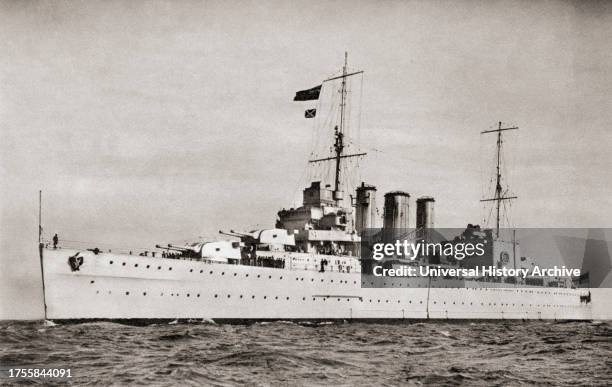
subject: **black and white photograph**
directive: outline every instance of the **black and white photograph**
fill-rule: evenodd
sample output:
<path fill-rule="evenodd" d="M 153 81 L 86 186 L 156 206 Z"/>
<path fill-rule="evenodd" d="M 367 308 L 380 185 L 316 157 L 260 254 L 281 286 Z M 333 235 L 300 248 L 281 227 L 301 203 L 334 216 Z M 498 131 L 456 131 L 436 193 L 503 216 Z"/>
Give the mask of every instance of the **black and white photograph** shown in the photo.
<path fill-rule="evenodd" d="M 612 0 L 313 0 L 309 1 L 189 0 L 0 0 L 0 385 L 303 386 L 611 386 L 612 380 Z"/>

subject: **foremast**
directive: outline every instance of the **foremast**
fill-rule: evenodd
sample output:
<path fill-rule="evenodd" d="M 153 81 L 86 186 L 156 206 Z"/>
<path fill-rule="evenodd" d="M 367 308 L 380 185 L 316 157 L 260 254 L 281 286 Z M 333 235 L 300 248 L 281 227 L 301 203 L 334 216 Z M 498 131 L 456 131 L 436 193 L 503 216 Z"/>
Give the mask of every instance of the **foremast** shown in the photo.
<path fill-rule="evenodd" d="M 342 166 L 342 159 L 365 156 L 367 153 L 344 154 L 344 133 L 346 121 L 347 81 L 348 77 L 363 73 L 363 71 L 359 71 L 348 73 L 348 53 L 345 51 L 345 59 L 342 71 L 342 75 L 324 80 L 324 83 L 334 80 L 341 79 L 341 87 L 339 91 L 341 96 L 340 105 L 340 123 L 334 127 L 334 138 L 333 149 L 336 156 L 312 160 L 309 160 L 309 163 L 316 163 L 335 160 L 335 174 L 333 198 L 337 206 L 341 206 L 343 197 L 343 193 L 341 176 Z"/>

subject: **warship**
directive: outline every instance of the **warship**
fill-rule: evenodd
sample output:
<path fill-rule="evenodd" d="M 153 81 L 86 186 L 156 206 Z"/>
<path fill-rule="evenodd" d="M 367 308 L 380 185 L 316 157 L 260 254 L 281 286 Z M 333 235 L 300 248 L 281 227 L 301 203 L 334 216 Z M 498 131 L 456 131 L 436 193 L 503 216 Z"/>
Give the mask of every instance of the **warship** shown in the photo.
<path fill-rule="evenodd" d="M 305 111 L 305 118 L 320 118 L 322 106 L 320 101 L 327 90 L 331 96 L 328 116 L 317 120 L 331 135 L 331 144 L 323 144 L 330 154 L 311 158 L 310 164 L 326 171 L 303 190 L 302 206 L 279 210 L 274 228 L 247 231 L 221 230 L 219 240 L 157 245 L 146 251 L 103 251 L 94 245 L 78 248 L 44 238 L 39 226 L 39 248 L 45 318 L 51 320 L 154 320 L 199 319 L 220 322 L 274 320 L 320 321 L 324 320 L 519 319 L 589 320 L 593 317 L 589 288 L 577 288 L 570 278 L 532 279 L 503 283 L 481 278 L 459 280 L 427 276 L 390 279 L 371 275 L 366 269 L 373 263 L 361 257 L 362 236 L 375 229 L 380 236 L 388 231 L 408 229 L 410 214 L 410 195 L 402 190 L 385 193 L 382 217 L 377 214 L 375 186 L 360 181 L 347 195 L 349 163 L 364 158 L 367 152 L 357 150 L 351 137 L 349 84 L 352 79 L 363 78 L 363 71 L 349 71 L 346 54 L 342 70 L 315 87 L 297 92 L 294 101 L 318 104 Z M 496 217 L 495 227 L 485 228 L 469 225 L 461 235 L 488 239 L 492 250 L 485 263 L 501 268 L 534 265 L 521 255 L 516 241 L 500 235 L 500 213 L 502 202 L 517 199 L 503 190 L 500 163 L 502 134 L 517 127 L 503 127 L 500 122 L 496 129 L 482 131 L 497 136 L 497 164 L 494 197 L 482 200 L 493 204 Z M 420 238 L 434 228 L 434 198 L 427 196 L 416 199 L 416 228 L 411 232 Z M 435 263 L 450 266 L 459 264 L 443 257 Z"/>

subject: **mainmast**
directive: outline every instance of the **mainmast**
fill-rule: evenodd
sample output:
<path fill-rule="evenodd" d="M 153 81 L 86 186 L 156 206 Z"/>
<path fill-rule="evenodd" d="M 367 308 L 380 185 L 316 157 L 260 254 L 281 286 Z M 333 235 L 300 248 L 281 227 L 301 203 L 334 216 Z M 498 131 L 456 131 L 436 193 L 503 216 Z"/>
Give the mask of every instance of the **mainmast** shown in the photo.
<path fill-rule="evenodd" d="M 498 129 L 484 131 L 480 134 L 493 133 L 497 133 L 497 143 L 496 166 L 496 184 L 494 198 L 482 199 L 481 202 L 496 201 L 496 237 L 499 238 L 500 220 L 500 207 L 502 201 L 507 200 L 517 199 L 517 196 L 504 196 L 503 190 L 501 182 L 502 178 L 501 171 L 501 150 L 503 142 L 502 137 L 502 132 L 509 130 L 518 130 L 518 127 L 514 127 L 502 128 L 502 122 L 498 122 Z"/>
<path fill-rule="evenodd" d="M 344 132 L 346 120 L 346 110 L 347 86 L 346 79 L 351 76 L 363 73 L 363 71 L 348 73 L 348 53 L 345 51 L 345 59 L 342 71 L 342 75 L 326 79 L 324 82 L 340 79 L 342 79 L 340 92 L 341 96 L 340 109 L 340 123 L 334 127 L 334 140 L 333 148 L 335 153 L 335 157 L 330 157 L 308 161 L 311 163 L 326 161 L 335 160 L 334 199 L 337 205 L 340 205 L 343 197 L 342 185 L 341 181 L 342 159 L 346 158 L 363 156 L 368 153 L 360 153 L 347 155 L 343 154 L 344 148 Z"/>

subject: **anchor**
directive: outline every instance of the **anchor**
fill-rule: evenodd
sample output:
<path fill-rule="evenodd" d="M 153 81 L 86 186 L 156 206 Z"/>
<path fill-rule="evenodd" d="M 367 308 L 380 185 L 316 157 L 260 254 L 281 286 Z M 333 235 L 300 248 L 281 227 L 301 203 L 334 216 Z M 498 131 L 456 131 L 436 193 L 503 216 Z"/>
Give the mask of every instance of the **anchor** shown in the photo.
<path fill-rule="evenodd" d="M 68 262 L 72 271 L 79 271 L 80 266 L 84 263 L 84 261 L 83 257 L 79 256 L 80 252 L 78 252 L 73 256 L 68 257 Z"/>

